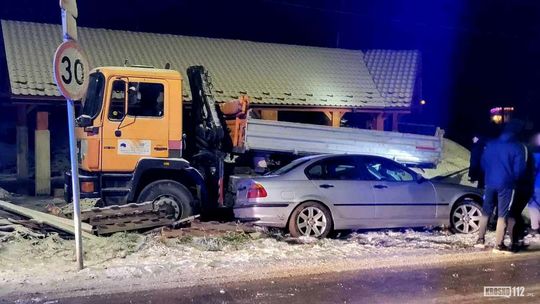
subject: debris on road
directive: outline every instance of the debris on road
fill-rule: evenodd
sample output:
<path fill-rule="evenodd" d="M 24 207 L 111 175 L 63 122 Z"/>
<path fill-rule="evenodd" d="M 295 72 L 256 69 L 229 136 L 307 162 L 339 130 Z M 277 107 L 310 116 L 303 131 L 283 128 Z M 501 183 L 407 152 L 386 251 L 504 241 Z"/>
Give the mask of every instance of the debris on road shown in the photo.
<path fill-rule="evenodd" d="M 6 200 L 10 199 L 12 195 L 11 194 L 11 193 L 2 188 L 0 188 L 0 200 Z"/>
<path fill-rule="evenodd" d="M 210 222 L 192 221 L 189 225 L 177 229 L 173 229 L 169 227 L 162 227 L 160 231 L 162 236 L 168 238 L 183 237 L 188 235 L 192 237 L 202 237 L 215 236 L 213 237 L 222 236 L 231 233 L 243 233 L 251 235 L 255 238 L 261 235 L 257 235 L 259 232 L 257 227 L 239 223 L 230 222 L 226 223 L 214 222 Z"/>
<path fill-rule="evenodd" d="M 16 238 L 21 237 L 44 238 L 46 234 L 37 232 L 34 231 L 39 231 L 44 229 L 36 223 L 29 225 L 30 221 L 19 221 L 11 219 L 6 220 L 2 219 L 0 222 L 0 243 L 8 242 Z M 27 227 L 30 226 L 31 228 Z"/>
<path fill-rule="evenodd" d="M 73 221 L 63 218 L 28 208 L 3 201 L 0 201 L 0 209 L 2 209 L 25 217 L 50 226 L 68 233 L 74 234 Z M 97 237 L 92 234 L 92 228 L 89 224 L 82 223 L 82 234 L 85 238 L 89 239 Z"/>
<path fill-rule="evenodd" d="M 73 214 L 73 204 L 69 203 L 65 204 L 62 205 L 64 206 L 58 207 L 57 205 L 53 204 L 48 205 L 48 212 L 56 215 L 65 217 L 70 218 L 72 218 Z M 98 201 L 98 199 L 80 199 L 80 203 L 81 211 L 88 210 L 94 207 Z"/>
<path fill-rule="evenodd" d="M 314 244 L 318 242 L 320 240 L 318 239 L 313 237 L 307 236 L 301 236 L 296 238 L 292 237 L 285 238 L 284 241 L 290 244 Z"/>

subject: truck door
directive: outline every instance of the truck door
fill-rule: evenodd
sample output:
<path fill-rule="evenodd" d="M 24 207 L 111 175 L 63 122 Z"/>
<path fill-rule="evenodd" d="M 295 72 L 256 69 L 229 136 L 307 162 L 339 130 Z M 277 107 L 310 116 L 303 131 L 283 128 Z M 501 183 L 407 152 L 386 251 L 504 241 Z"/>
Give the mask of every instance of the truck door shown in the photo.
<path fill-rule="evenodd" d="M 133 78 L 119 78 L 111 82 L 108 92 L 108 106 L 104 115 L 102 167 L 104 171 L 113 172 L 129 172 L 133 171 L 138 161 L 145 157 L 155 157 L 162 158 L 168 156 L 168 116 L 167 87 L 165 81 L 151 79 Z"/>

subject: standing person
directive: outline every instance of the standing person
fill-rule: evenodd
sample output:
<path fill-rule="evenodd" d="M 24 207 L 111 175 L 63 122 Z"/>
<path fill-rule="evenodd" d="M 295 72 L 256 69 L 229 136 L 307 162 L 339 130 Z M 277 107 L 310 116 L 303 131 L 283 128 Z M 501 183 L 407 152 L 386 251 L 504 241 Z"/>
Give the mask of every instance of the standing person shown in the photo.
<path fill-rule="evenodd" d="M 470 160 L 469 171 L 468 175 L 471 182 L 477 182 L 477 188 L 482 189 L 484 188 L 484 173 L 481 166 L 481 158 L 485 148 L 485 141 L 483 137 L 477 135 L 472 138 L 473 144 L 471 148 Z"/>
<path fill-rule="evenodd" d="M 516 187 L 513 201 L 510 207 L 509 214 L 507 221 L 509 236 L 510 234 L 511 248 L 510 248 L 512 252 L 517 252 L 525 247 L 524 239 L 526 227 L 525 226 L 525 222 L 522 214 L 527 204 L 533 196 L 535 187 L 536 163 L 532 151 L 532 147 L 527 147 L 523 145 L 526 152 L 526 166 L 522 175 L 518 180 Z"/>
<path fill-rule="evenodd" d="M 540 133 L 534 136 L 531 143 L 534 160 L 535 161 L 534 170 L 535 176 L 534 193 L 531 199 L 528 204 L 528 208 L 531 224 L 530 235 L 535 236 L 540 234 Z"/>
<path fill-rule="evenodd" d="M 487 144 L 481 159 L 482 167 L 485 173 L 485 192 L 483 208 L 483 214 L 480 221 L 479 236 L 476 244 L 483 245 L 485 242 L 485 235 L 489 218 L 493 211 L 496 201 L 498 204 L 495 251 L 504 251 L 508 249 L 504 244 L 504 237 L 506 233 L 506 220 L 509 214 L 509 210 L 514 198 L 514 193 L 519 179 L 525 170 L 526 164 L 526 147 L 517 141 L 517 136 L 523 128 L 523 123 L 517 120 L 513 120 L 506 124 L 502 134 L 495 140 L 491 141 Z"/>

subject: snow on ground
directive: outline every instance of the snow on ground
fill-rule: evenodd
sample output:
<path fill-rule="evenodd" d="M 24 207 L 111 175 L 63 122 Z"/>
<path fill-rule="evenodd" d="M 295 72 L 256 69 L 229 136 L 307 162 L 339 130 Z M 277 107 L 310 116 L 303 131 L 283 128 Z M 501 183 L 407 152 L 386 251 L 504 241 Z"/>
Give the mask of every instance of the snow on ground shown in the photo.
<path fill-rule="evenodd" d="M 481 250 L 473 247 L 476 235 L 460 235 L 438 230 L 390 230 L 353 233 L 337 239 L 319 239 L 304 238 L 293 240 L 276 232 L 251 233 L 231 232 L 221 236 L 165 238 L 157 233 L 146 235 L 131 233 L 117 233 L 112 236 L 84 242 L 86 270 L 78 272 L 74 270 L 74 242 L 53 235 L 43 239 L 29 238 L 18 238 L 0 246 L 0 284 L 8 288 L 0 291 L 0 297 L 4 293 L 29 290 L 37 286 L 46 290 L 59 288 L 74 280 L 93 280 L 89 283 L 110 280 L 155 279 L 159 277 L 200 279 L 211 277 L 218 273 L 236 274 L 240 276 L 247 273 L 265 271 L 281 265 L 287 268 L 301 267 L 316 268 L 323 263 L 332 263 L 342 261 L 357 261 L 368 262 L 374 259 L 389 258 L 399 264 L 401 260 L 422 259 L 423 256 L 448 254 L 477 253 Z M 493 234 L 489 233 L 487 241 L 493 243 Z"/>

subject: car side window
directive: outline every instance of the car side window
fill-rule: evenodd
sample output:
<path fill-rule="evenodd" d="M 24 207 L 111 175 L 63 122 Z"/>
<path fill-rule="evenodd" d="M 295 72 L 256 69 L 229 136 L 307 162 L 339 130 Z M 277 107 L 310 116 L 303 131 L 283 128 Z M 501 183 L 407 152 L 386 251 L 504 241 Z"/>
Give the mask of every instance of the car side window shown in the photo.
<path fill-rule="evenodd" d="M 352 157 L 339 157 L 335 158 L 330 158 L 319 161 L 307 168 L 306 173 L 307 177 L 312 180 L 371 180 L 373 179 L 365 167 L 360 164 Z M 361 168 L 364 167 L 364 170 Z"/>
<path fill-rule="evenodd" d="M 401 182 L 414 181 L 415 178 L 410 172 L 400 165 L 384 159 L 379 159 L 376 158 L 365 161 L 366 167 L 370 174 L 377 180 L 397 182 Z"/>

